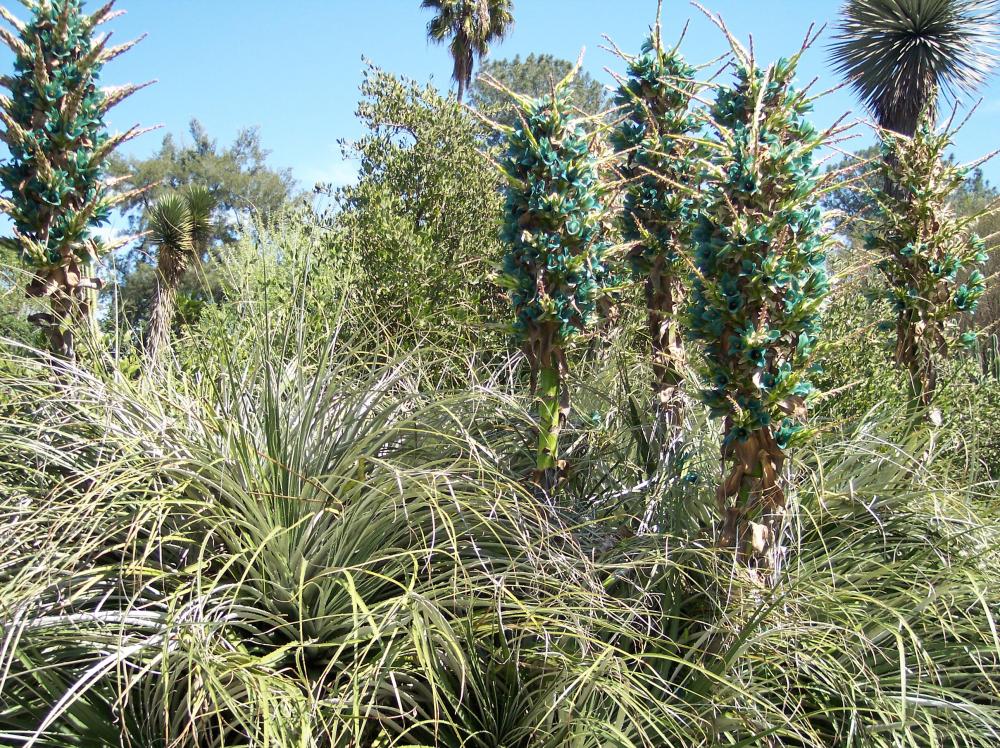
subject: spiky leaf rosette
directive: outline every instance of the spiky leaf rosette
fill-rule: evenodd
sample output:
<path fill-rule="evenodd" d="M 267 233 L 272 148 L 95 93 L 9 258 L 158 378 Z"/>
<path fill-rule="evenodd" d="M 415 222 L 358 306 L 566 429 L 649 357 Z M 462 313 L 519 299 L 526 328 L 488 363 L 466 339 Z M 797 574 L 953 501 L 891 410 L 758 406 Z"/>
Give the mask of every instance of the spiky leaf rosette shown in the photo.
<path fill-rule="evenodd" d="M 535 369 L 559 365 L 551 358 L 576 336 L 587 329 L 596 318 L 598 299 L 611 278 L 605 263 L 609 245 L 604 236 L 602 194 L 596 161 L 581 122 L 573 117 L 565 85 L 559 85 L 550 97 L 518 100 L 521 123 L 508 134 L 508 149 L 502 166 L 509 179 L 502 238 L 509 248 L 505 256 L 501 281 L 509 291 L 515 318 L 511 329 L 516 339 L 522 344 Z"/>
<path fill-rule="evenodd" d="M 974 311 L 985 290 L 985 279 L 979 269 L 987 259 L 985 241 L 972 230 L 982 213 L 959 218 L 949 202 L 969 174 L 947 157 L 952 141 L 948 130 L 936 131 L 930 108 L 926 109 L 912 138 L 884 131 L 882 172 L 884 188 L 875 191 L 876 212 L 873 231 L 866 236 L 866 247 L 881 257 L 877 265 L 887 281 L 885 294 L 896 313 L 897 363 L 909 371 L 916 394 L 928 406 L 935 387 L 935 360 L 946 354 L 959 337 L 959 318 Z M 962 342 L 972 344 L 975 333 L 964 333 Z"/>
<path fill-rule="evenodd" d="M 106 223 L 115 204 L 122 198 L 112 196 L 102 177 L 107 156 L 116 146 L 140 133 L 137 127 L 113 138 L 107 134 L 104 121 L 106 112 L 141 86 L 127 86 L 102 92 L 97 83 L 104 63 L 129 48 L 135 42 L 108 48 L 109 34 L 95 35 L 95 28 L 114 15 L 111 2 L 90 16 L 83 12 L 81 0 L 21 0 L 33 13 L 29 22 L 22 22 L 4 9 L 1 15 L 15 28 L 16 34 L 0 28 L 0 37 L 15 54 L 14 74 L 1 80 L 11 94 L 0 99 L 0 115 L 6 127 L 1 136 L 11 155 L 0 167 L 0 183 L 8 196 L 1 205 L 13 222 L 13 236 L 2 240 L 35 271 L 36 281 L 27 289 L 30 295 L 52 297 L 54 307 L 61 296 L 63 304 L 83 287 L 93 287 L 94 282 L 83 276 L 88 265 L 96 260 L 105 248 L 92 230 Z"/>
<path fill-rule="evenodd" d="M 908 135 L 914 132 L 921 112 L 928 106 L 935 106 L 939 88 L 952 97 L 973 92 L 983 84 L 997 64 L 998 12 L 998 0 L 846 0 L 837 36 L 831 50 L 833 62 L 849 81 L 883 127 Z"/>
<path fill-rule="evenodd" d="M 625 157 L 620 169 L 628 184 L 623 205 L 623 239 L 634 243 L 628 256 L 635 276 L 645 278 L 656 263 L 662 262 L 670 272 L 687 272 L 682 256 L 688 247 L 696 202 L 693 189 L 700 172 L 699 149 L 693 138 L 701 126 L 691 110 L 692 99 L 703 86 L 694 79 L 696 71 L 675 51 L 665 52 L 653 37 L 644 43 L 641 54 L 629 61 L 627 78 L 621 82 L 614 102 L 624 109 L 624 117 L 612 136 L 612 145 Z"/>
<path fill-rule="evenodd" d="M 720 491 L 720 501 L 728 503 L 724 540 L 741 543 L 740 530 L 749 519 L 756 553 L 777 552 L 774 534 L 784 506 L 781 472 L 785 449 L 803 428 L 806 398 L 814 391 L 807 378 L 819 330 L 821 307 L 829 289 L 822 215 L 817 203 L 820 177 L 812 158 L 825 139 L 805 117 L 812 105 L 792 85 L 797 59 L 780 61 L 763 71 L 742 56 L 734 87 L 720 89 L 711 113 L 717 137 L 705 207 L 694 233 L 696 269 L 689 312 L 691 336 L 703 343 L 706 387 L 702 394 L 714 417 L 726 418 L 723 453 L 733 468 Z M 753 522 L 760 514 L 771 514 L 771 522 Z"/>

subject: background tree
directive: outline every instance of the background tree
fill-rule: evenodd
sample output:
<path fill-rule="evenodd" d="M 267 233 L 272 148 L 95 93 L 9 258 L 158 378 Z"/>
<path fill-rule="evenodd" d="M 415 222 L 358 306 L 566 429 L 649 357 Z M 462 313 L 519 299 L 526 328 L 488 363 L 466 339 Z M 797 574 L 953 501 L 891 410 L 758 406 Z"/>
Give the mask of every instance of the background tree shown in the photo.
<path fill-rule="evenodd" d="M 437 15 L 428 23 L 428 37 L 436 43 L 442 43 L 450 38 L 450 50 L 454 61 L 453 78 L 458 86 L 457 100 L 462 103 L 466 89 L 471 84 L 476 56 L 482 58 L 487 54 L 491 44 L 504 38 L 513 24 L 513 9 L 511 0 L 422 0 L 421 7 L 434 10 Z"/>
<path fill-rule="evenodd" d="M 906 135 L 914 135 L 920 115 L 929 106 L 936 107 L 938 90 L 953 96 L 972 93 L 983 84 L 996 65 L 995 52 L 1000 33 L 997 23 L 998 4 L 996 0 L 846 0 L 831 53 L 833 63 L 852 85 L 881 127 Z"/>
<path fill-rule="evenodd" d="M 786 500 L 784 469 L 786 450 L 803 431 L 807 399 L 814 391 L 807 378 L 820 327 L 819 311 L 828 291 L 824 227 L 818 200 L 821 181 L 812 159 L 826 139 L 805 117 L 812 107 L 808 97 L 791 87 L 799 56 L 778 61 L 765 70 L 756 66 L 752 57 L 731 39 L 737 64 L 735 86 L 720 88 L 710 115 L 716 136 L 705 206 L 694 234 L 696 270 L 689 318 L 692 335 L 704 348 L 703 398 L 714 416 L 725 418 L 722 456 L 729 470 L 717 492 L 723 514 L 722 543 L 774 580 L 780 567 Z"/>
<path fill-rule="evenodd" d="M 694 80 L 695 71 L 676 50 L 664 51 L 658 25 L 638 56 L 628 58 L 628 76 L 621 80 L 615 101 L 625 113 L 614 133 L 613 144 L 622 159 L 621 174 L 627 182 L 622 217 L 624 239 L 631 244 L 628 257 L 634 274 L 644 283 L 647 312 L 647 326 L 651 339 L 655 408 L 669 446 L 683 417 L 682 386 L 686 375 L 679 312 L 686 296 L 685 280 L 689 273 L 691 230 L 698 208 L 696 197 L 702 169 L 700 149 L 695 138 L 702 125 L 691 110 L 692 101 L 703 86 Z"/>
<path fill-rule="evenodd" d="M 221 300 L 222 288 L 216 273 L 215 255 L 224 247 L 231 246 L 255 213 L 265 218 L 272 216 L 296 196 L 296 184 L 290 170 L 273 168 L 268 163 L 269 152 L 263 145 L 259 131 L 254 128 L 242 129 L 230 145 L 222 146 L 208 134 L 197 120 L 192 120 L 189 129 L 190 140 L 182 143 L 172 135 L 165 136 L 158 151 L 148 157 L 119 157 L 111 161 L 108 171 L 117 176 L 127 196 L 120 205 L 132 233 L 145 233 L 151 226 L 150 208 L 160 198 L 189 186 L 203 187 L 211 193 L 214 203 L 209 237 L 199 248 L 199 262 L 189 262 L 176 287 L 176 297 L 182 317 L 188 322 L 207 300 Z M 121 335 L 139 342 L 146 336 L 152 313 L 158 280 L 155 267 L 157 247 L 151 235 L 130 247 L 126 255 L 118 259 L 117 307 L 120 313 Z"/>
<path fill-rule="evenodd" d="M 484 343 L 484 327 L 502 313 L 502 294 L 490 277 L 503 252 L 499 240 L 502 204 L 498 171 L 481 152 L 485 127 L 430 85 L 422 85 L 369 66 L 365 74 L 357 116 L 367 131 L 359 140 L 346 146 L 345 155 L 359 162 L 359 181 L 335 193 L 337 212 L 332 224 L 343 257 L 350 257 L 354 271 L 350 284 L 353 303 L 370 312 L 367 325 L 378 319 L 391 333 L 386 337 L 402 346 L 429 335 L 442 339 L 474 337 Z"/>
<path fill-rule="evenodd" d="M 879 160 L 882 156 L 879 145 L 873 145 L 847 155 L 827 168 L 827 174 L 838 175 L 839 186 L 825 193 L 821 200 L 821 206 L 830 213 L 831 220 L 837 231 L 852 242 L 860 242 L 867 230 L 866 224 L 872 217 L 875 207 L 871 196 L 877 188 L 880 177 Z"/>
<path fill-rule="evenodd" d="M 157 248 L 157 284 L 147 343 L 148 358 L 153 362 L 157 362 L 168 345 L 176 302 L 177 287 L 192 257 L 197 257 L 211 238 L 213 229 L 212 216 L 215 209 L 215 199 L 210 190 L 202 185 L 189 185 L 181 191 L 163 196 L 149 210 L 150 239 Z"/>
<path fill-rule="evenodd" d="M 500 83 L 506 88 L 535 98 L 551 94 L 554 85 L 565 78 L 573 68 L 572 62 L 549 55 L 532 53 L 523 59 L 519 56 L 509 59 L 488 60 L 481 65 L 480 74 Z M 517 109 L 508 96 L 477 78 L 470 88 L 470 103 L 493 121 L 506 126 L 518 125 Z M 596 116 L 608 109 L 611 102 L 605 87 L 585 71 L 580 71 L 568 86 L 567 95 L 570 105 L 586 115 Z M 501 139 L 499 135 L 494 135 L 497 140 Z"/>
<path fill-rule="evenodd" d="M 108 90 L 97 88 L 103 65 L 130 48 L 137 42 L 108 47 L 109 34 L 94 35 L 98 26 L 115 16 L 112 1 L 91 15 L 84 14 L 80 0 L 56 3 L 34 0 L 21 0 L 32 13 L 31 21 L 24 23 L 5 10 L 0 14 L 17 32 L 0 29 L 0 38 L 15 54 L 15 71 L 2 82 L 12 95 L 0 98 L 0 115 L 6 127 L 1 136 L 11 155 L 0 169 L 0 181 L 7 196 L 0 206 L 13 222 L 13 236 L 2 241 L 32 269 L 33 279 L 27 287 L 28 296 L 48 299 L 52 313 L 32 315 L 32 320 L 46 331 L 52 351 L 65 359 L 75 359 L 75 333 L 84 323 L 95 332 L 96 263 L 110 248 L 92 231 L 107 222 L 113 208 L 136 195 L 113 194 L 104 176 L 107 157 L 115 148 L 144 132 L 137 126 L 123 134 L 108 136 L 104 122 L 107 111 L 143 86 L 130 85 Z"/>

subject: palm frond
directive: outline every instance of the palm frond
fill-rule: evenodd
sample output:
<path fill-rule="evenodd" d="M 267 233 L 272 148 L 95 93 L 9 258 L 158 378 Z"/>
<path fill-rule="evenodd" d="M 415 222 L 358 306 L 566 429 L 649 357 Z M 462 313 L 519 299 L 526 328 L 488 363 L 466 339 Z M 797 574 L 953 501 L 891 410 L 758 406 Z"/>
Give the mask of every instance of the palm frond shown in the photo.
<path fill-rule="evenodd" d="M 186 205 L 190 220 L 190 234 L 193 248 L 203 247 L 213 233 L 213 216 L 218 205 L 218 201 L 210 189 L 202 185 L 190 185 L 185 190 L 182 197 Z"/>
<path fill-rule="evenodd" d="M 192 246 L 191 234 L 192 230 L 192 218 L 187 201 L 180 194 L 168 194 L 158 200 L 149 210 L 148 221 L 151 240 L 156 246 L 177 252 L 186 252 L 191 250 Z"/>

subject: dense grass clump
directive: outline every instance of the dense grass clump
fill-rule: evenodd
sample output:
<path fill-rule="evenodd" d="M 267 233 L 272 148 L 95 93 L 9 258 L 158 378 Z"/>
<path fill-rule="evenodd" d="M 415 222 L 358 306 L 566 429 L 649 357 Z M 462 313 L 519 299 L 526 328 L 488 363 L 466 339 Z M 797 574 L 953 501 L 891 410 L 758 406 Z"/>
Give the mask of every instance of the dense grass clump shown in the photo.
<path fill-rule="evenodd" d="M 995 637 L 997 519 L 980 501 L 994 486 L 962 488 L 935 469 L 941 435 L 887 428 L 893 417 L 880 413 L 830 437 L 796 459 L 795 552 L 778 589 L 764 589 L 733 574 L 696 527 L 674 530 L 641 519 L 657 489 L 634 483 L 635 456 L 629 409 L 606 407 L 601 422 L 573 426 L 571 458 L 598 471 L 569 475 L 566 506 L 545 505 L 522 484 L 523 468 L 532 462 L 530 401 L 519 382 L 468 364 L 465 385 L 441 388 L 433 350 L 403 360 L 379 355 L 373 341 L 347 336 L 316 345 L 281 343 L 263 332 L 247 340 L 238 358 L 210 357 L 136 381 L 111 371 L 52 381 L 41 366 L 15 354 L 16 373 L 3 376 L 0 592 L 2 626 L 0 734 L 5 744 L 51 746 L 138 745 L 393 745 L 642 746 L 744 744 L 773 745 L 992 745 L 1000 729 L 1000 647 Z M 710 506 L 698 483 L 683 480 L 665 486 L 690 507 Z M 610 360 L 586 370 L 595 386 L 615 371 Z M 627 487 L 624 500 L 600 493 L 615 484 Z M 580 497 L 589 494 L 600 511 L 584 510 Z"/>

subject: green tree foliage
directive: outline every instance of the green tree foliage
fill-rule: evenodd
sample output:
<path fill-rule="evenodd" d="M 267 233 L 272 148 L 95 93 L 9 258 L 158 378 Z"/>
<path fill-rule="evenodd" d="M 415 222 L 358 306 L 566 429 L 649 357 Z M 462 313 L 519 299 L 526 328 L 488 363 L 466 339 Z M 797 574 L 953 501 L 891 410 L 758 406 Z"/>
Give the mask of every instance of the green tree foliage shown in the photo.
<path fill-rule="evenodd" d="M 575 69 L 549 95 L 538 99 L 515 96 L 522 124 L 506 130 L 509 146 L 502 164 L 509 181 L 502 238 L 507 247 L 501 281 L 508 288 L 515 317 L 511 330 L 528 357 L 539 397 L 539 435 L 535 481 L 548 491 L 554 486 L 558 467 L 559 427 L 568 414 L 568 397 L 564 380 L 567 370 L 566 347 L 596 321 L 598 299 L 611 278 L 606 265 L 609 246 L 605 239 L 603 197 L 596 162 L 582 124 L 573 115 L 567 92 Z"/>
<path fill-rule="evenodd" d="M 223 247 L 230 247 L 251 223 L 251 216 L 271 217 L 296 196 L 296 185 L 289 169 L 273 169 L 267 162 L 268 154 L 256 129 L 243 129 L 229 146 L 222 146 L 208 134 L 196 119 L 190 123 L 190 141 L 179 143 L 171 134 L 164 137 L 159 150 L 149 157 L 120 157 L 112 160 L 108 170 L 120 180 L 120 186 L 124 191 L 142 190 L 141 196 L 123 199 L 121 206 L 133 233 L 145 233 L 151 226 L 150 207 L 161 197 L 191 186 L 208 189 L 215 203 L 210 236 L 199 248 L 199 256 L 189 263 L 177 285 L 177 300 L 192 318 L 207 301 L 222 300 L 222 290 L 217 273 L 217 256 Z M 158 249 L 150 233 L 119 262 L 119 285 L 114 289 L 116 305 L 121 315 L 119 335 L 138 342 L 146 336 L 151 318 L 158 280 L 155 264 Z"/>
<path fill-rule="evenodd" d="M 914 401 L 927 408 L 932 402 L 937 385 L 938 360 L 947 355 L 957 329 L 956 318 L 974 311 L 985 290 L 985 279 L 978 268 L 987 261 L 986 244 L 972 229 L 978 217 L 974 214 L 959 219 L 950 201 L 965 181 L 968 173 L 945 157 L 952 140 L 949 131 L 935 132 L 932 108 L 928 108 L 912 139 L 886 132 L 884 144 L 883 188 L 874 194 L 877 210 L 874 229 L 866 239 L 866 247 L 880 257 L 878 266 L 886 278 L 888 299 L 895 313 L 896 362 L 908 375 Z M 966 332 L 962 339 L 970 345 L 976 340 L 974 332 Z"/>
<path fill-rule="evenodd" d="M 703 344 L 705 359 L 703 399 L 716 417 L 725 418 L 723 455 L 730 468 L 718 492 L 724 509 L 723 543 L 746 555 L 751 562 L 773 572 L 781 560 L 781 535 L 786 505 L 783 474 L 786 450 L 802 432 L 807 398 L 814 390 L 807 378 L 820 326 L 819 311 L 828 291 L 824 229 L 818 198 L 820 179 L 812 158 L 825 139 L 806 118 L 812 103 L 791 85 L 799 58 L 783 59 L 763 70 L 755 65 L 750 55 L 734 44 L 738 64 L 735 85 L 720 89 L 710 115 L 717 135 L 706 203 L 694 235 L 697 265 L 690 312 L 691 335 Z"/>
<path fill-rule="evenodd" d="M 573 68 L 572 62 L 549 55 L 532 53 L 523 59 L 519 56 L 509 59 L 487 60 L 481 65 L 480 74 L 498 82 L 508 89 L 536 98 L 551 94 L 554 85 L 565 78 Z M 470 89 L 470 103 L 491 120 L 505 126 L 516 126 L 518 122 L 517 108 L 505 93 L 477 78 Z M 571 106 L 590 116 L 598 116 L 608 108 L 610 101 L 604 86 L 585 71 L 579 71 L 567 88 L 568 100 Z"/>
<path fill-rule="evenodd" d="M 498 240 L 502 202 L 498 194 L 500 177 L 482 152 L 484 128 L 454 103 L 442 98 L 433 86 L 402 79 L 370 66 L 361 87 L 362 100 L 356 113 L 367 131 L 361 139 L 349 145 L 344 155 L 359 161 L 359 180 L 335 194 L 338 211 L 333 223 L 341 253 L 352 260 L 351 296 L 362 314 L 369 316 L 364 325 L 384 325 L 391 338 L 402 344 L 430 334 L 447 338 L 482 337 L 484 324 L 500 314 L 501 293 L 489 278 L 503 251 Z"/>
<path fill-rule="evenodd" d="M 657 411 L 673 429 L 681 422 L 683 403 L 681 395 L 685 365 L 679 312 L 685 301 L 692 227 L 698 207 L 696 196 L 701 176 L 701 150 L 695 139 L 702 124 L 691 109 L 692 100 L 703 87 L 694 79 L 695 71 L 676 50 L 665 51 L 658 28 L 644 45 L 640 55 L 628 59 L 628 77 L 621 81 L 615 102 L 625 113 L 611 140 L 622 161 L 619 168 L 627 184 L 622 213 L 623 237 L 631 246 L 628 256 L 634 275 L 644 283 L 647 311 L 647 324 L 652 346 L 653 387 Z"/>
<path fill-rule="evenodd" d="M 136 43 L 108 47 L 109 34 L 94 34 L 98 26 L 114 16 L 112 2 L 90 15 L 83 12 L 81 0 L 27 0 L 23 3 L 32 14 L 26 23 L 4 10 L 2 16 L 17 32 L 0 31 L 0 39 L 15 53 L 14 74 L 2 80 L 12 95 L 0 98 L 0 114 L 6 127 L 1 136 L 11 153 L 0 169 L 0 182 L 6 195 L 0 206 L 13 222 L 13 236 L 2 241 L 31 268 L 34 278 L 26 289 L 29 296 L 49 299 L 51 314 L 34 314 L 32 319 L 47 332 L 52 352 L 71 361 L 75 356 L 75 335 L 82 323 L 93 321 L 95 294 L 100 282 L 95 278 L 96 262 L 110 249 L 92 231 L 106 223 L 114 207 L 130 197 L 112 194 L 104 177 L 106 159 L 115 148 L 143 132 L 137 126 L 121 135 L 109 136 L 103 120 L 108 110 L 142 87 L 133 85 L 107 90 L 97 88 L 103 66 Z"/>
<path fill-rule="evenodd" d="M 217 202 L 212 244 L 232 243 L 250 214 L 258 213 L 268 217 L 281 209 L 296 193 L 296 183 L 289 169 L 274 169 L 268 164 L 269 151 L 264 147 L 258 128 L 242 129 L 231 144 L 223 147 L 211 137 L 198 120 L 194 119 L 189 124 L 189 142 L 179 142 L 172 134 L 165 135 L 158 151 L 148 157 L 114 157 L 109 164 L 109 172 L 120 180 L 125 189 L 146 189 L 143 194 L 123 200 L 121 208 L 130 222 L 130 228 L 138 234 L 148 227 L 147 207 L 159 197 L 189 185 L 198 185 L 210 190 Z"/>
<path fill-rule="evenodd" d="M 939 89 L 955 96 L 973 92 L 983 84 L 996 65 L 998 3 L 994 0 L 846 0 L 836 40 L 832 47 L 832 62 L 851 84 L 882 127 L 906 135 L 914 135 L 921 113 L 929 107 L 936 107 Z"/>
<path fill-rule="evenodd" d="M 453 78 L 458 86 L 457 102 L 462 103 L 467 88 L 471 84 L 476 57 L 482 58 L 488 53 L 490 45 L 503 39 L 514 23 L 512 0 L 422 0 L 421 7 L 435 11 L 436 15 L 428 24 L 428 37 L 437 44 L 450 40 L 449 46 L 453 60 Z"/>

